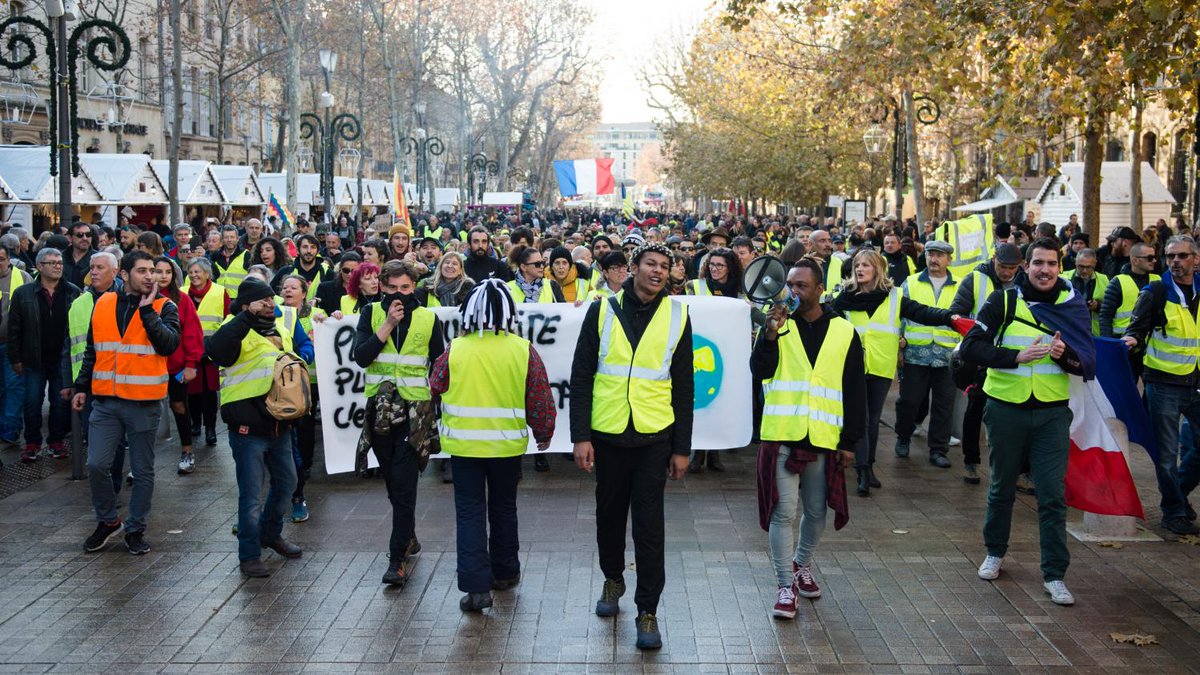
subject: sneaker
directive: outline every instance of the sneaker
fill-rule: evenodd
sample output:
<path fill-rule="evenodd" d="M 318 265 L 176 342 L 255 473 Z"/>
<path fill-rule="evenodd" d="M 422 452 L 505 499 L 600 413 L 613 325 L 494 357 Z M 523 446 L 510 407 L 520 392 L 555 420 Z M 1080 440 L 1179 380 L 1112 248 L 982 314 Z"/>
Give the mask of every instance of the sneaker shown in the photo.
<path fill-rule="evenodd" d="M 777 592 L 777 600 L 772 611 L 773 616 L 779 618 L 794 619 L 797 610 L 796 603 L 796 596 L 792 588 L 787 586 L 780 586 Z"/>
<path fill-rule="evenodd" d="M 793 591 L 796 596 L 811 599 L 819 598 L 821 595 L 821 591 L 813 576 L 809 565 L 801 566 L 793 560 Z"/>
<path fill-rule="evenodd" d="M 605 579 L 601 597 L 597 602 L 595 612 L 597 616 L 606 617 L 611 617 L 616 616 L 619 612 L 619 599 L 625 594 L 626 588 L 623 580 L 617 580 Z"/>
<path fill-rule="evenodd" d="M 505 579 L 493 579 L 490 585 L 492 590 L 501 591 L 506 591 L 511 589 L 518 585 L 520 581 L 520 573 L 516 577 Z"/>
<path fill-rule="evenodd" d="M 292 509 L 292 515 L 291 517 L 294 523 L 306 522 L 310 516 L 305 500 L 302 500 L 297 502 L 293 502 Z"/>
<path fill-rule="evenodd" d="M 910 451 L 910 441 L 897 439 L 894 450 L 896 458 L 905 458 L 909 457 Z"/>
<path fill-rule="evenodd" d="M 535 456 L 535 471 L 540 472 L 548 472 L 550 468 L 549 462 L 547 457 L 543 455 Z"/>
<path fill-rule="evenodd" d="M 123 530 L 123 524 L 119 517 L 114 523 L 99 523 L 93 533 L 85 541 L 84 548 L 86 552 L 96 552 L 104 548 L 108 544 L 112 537 Z"/>
<path fill-rule="evenodd" d="M 69 453 L 66 449 L 64 443 L 53 443 L 49 445 L 49 453 L 51 458 L 57 460 L 62 459 L 66 459 L 69 457 Z"/>
<path fill-rule="evenodd" d="M 142 532 L 133 532 L 126 534 L 125 539 L 126 546 L 129 552 L 133 555 L 143 555 L 147 553 L 151 550 L 150 544 L 146 541 Z"/>
<path fill-rule="evenodd" d="M 951 436 L 950 440 L 948 445 L 952 447 L 956 447 L 961 445 L 962 441 L 958 437 Z"/>
<path fill-rule="evenodd" d="M 1174 534 L 1179 535 L 1195 535 L 1200 534 L 1200 528 L 1185 516 L 1178 516 L 1170 518 L 1164 518 L 1162 522 L 1162 527 Z"/>
<path fill-rule="evenodd" d="M 241 560 L 239 563 L 239 569 L 243 575 L 254 578 L 265 578 L 270 576 L 270 571 L 262 561 L 261 558 L 253 558 L 255 559 Z"/>
<path fill-rule="evenodd" d="M 125 481 L 126 485 L 132 485 L 134 477 L 134 476 L 131 470 L 127 475 Z"/>
<path fill-rule="evenodd" d="M 200 424 L 196 424 L 191 427 L 191 435 L 194 439 L 200 437 L 201 433 L 201 428 Z"/>
<path fill-rule="evenodd" d="M 406 557 L 411 557 L 415 556 L 421 552 L 422 547 L 418 539 L 414 535 L 410 540 L 406 549 Z"/>
<path fill-rule="evenodd" d="M 978 570 L 978 577 L 984 580 L 994 580 L 999 577 L 1003 561 L 1002 557 L 987 555 Z"/>
<path fill-rule="evenodd" d="M 926 431 L 924 427 L 918 425 L 914 427 L 912 434 L 913 437 L 922 437 L 926 436 Z"/>
<path fill-rule="evenodd" d="M 661 634 L 658 628 L 656 615 L 649 612 L 639 612 L 635 622 L 637 632 L 636 647 L 642 650 L 647 650 L 660 649 L 662 646 L 662 641 Z"/>
<path fill-rule="evenodd" d="M 940 468 L 947 468 L 951 467 L 951 463 L 944 452 L 931 452 L 929 459 L 929 463 Z"/>
<path fill-rule="evenodd" d="M 1030 495 L 1036 495 L 1036 486 L 1030 474 L 1026 473 L 1021 473 L 1018 478 L 1016 485 L 1016 490 L 1019 492 Z"/>
<path fill-rule="evenodd" d="M 387 585 L 404 586 L 408 579 L 407 561 L 402 560 L 400 561 L 389 561 L 387 569 L 382 578 L 382 583 Z"/>
<path fill-rule="evenodd" d="M 206 434 L 206 438 L 205 443 L 207 447 L 213 447 L 217 445 L 217 438 L 215 430 L 209 430 Z"/>
<path fill-rule="evenodd" d="M 194 454 L 190 452 L 182 452 L 178 466 L 178 473 L 182 475 L 187 474 L 191 474 L 195 469 L 195 463 Z"/>
<path fill-rule="evenodd" d="M 484 592 L 480 593 L 468 593 L 460 599 L 460 610 L 464 612 L 480 612 L 484 609 L 493 606 L 493 599 L 490 592 Z"/>
<path fill-rule="evenodd" d="M 966 484 L 977 485 L 980 483 L 980 478 L 977 472 L 977 465 L 973 464 L 966 464 L 963 479 Z"/>
<path fill-rule="evenodd" d="M 1052 602 L 1059 605 L 1068 606 L 1075 604 L 1075 599 L 1061 579 L 1043 583 L 1044 588 L 1051 598 Z"/>
<path fill-rule="evenodd" d="M 22 463 L 29 463 L 36 462 L 39 458 L 41 449 L 40 445 L 30 444 L 26 444 L 20 459 Z"/>

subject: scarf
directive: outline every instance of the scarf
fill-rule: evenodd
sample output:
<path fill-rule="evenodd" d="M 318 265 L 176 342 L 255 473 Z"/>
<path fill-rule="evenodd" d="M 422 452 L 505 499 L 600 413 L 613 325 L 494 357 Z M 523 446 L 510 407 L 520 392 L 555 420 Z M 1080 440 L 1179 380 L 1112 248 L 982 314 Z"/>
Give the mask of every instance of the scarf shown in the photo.
<path fill-rule="evenodd" d="M 525 302 L 536 302 L 540 296 L 543 282 L 543 277 L 538 277 L 530 282 L 525 281 L 521 274 L 517 273 L 515 276 L 518 286 L 526 298 Z"/>
<path fill-rule="evenodd" d="M 555 279 L 559 284 L 566 302 L 573 302 L 578 299 L 582 300 L 584 298 L 576 298 L 576 281 L 578 277 L 577 271 L 577 267 L 572 263 L 565 278 L 561 280 Z M 548 267 L 545 271 L 545 278 L 550 279 L 554 279 Z"/>
<path fill-rule="evenodd" d="M 724 283 L 718 283 L 710 276 L 705 280 L 712 294 L 716 296 L 729 297 L 737 298 L 739 294 L 737 281 L 733 279 L 731 274 Z"/>
<path fill-rule="evenodd" d="M 457 279 L 452 281 L 441 280 L 434 290 L 434 295 L 442 306 L 457 306 L 461 304 L 462 297 L 459 295 L 465 295 L 463 291 L 467 280 L 465 276 L 461 276 Z"/>

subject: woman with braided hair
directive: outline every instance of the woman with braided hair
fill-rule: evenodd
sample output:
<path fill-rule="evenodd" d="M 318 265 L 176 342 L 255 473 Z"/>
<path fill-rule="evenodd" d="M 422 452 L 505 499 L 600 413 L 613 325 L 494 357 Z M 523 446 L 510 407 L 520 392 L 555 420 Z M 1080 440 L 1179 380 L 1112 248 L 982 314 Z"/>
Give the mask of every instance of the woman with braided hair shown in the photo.
<path fill-rule="evenodd" d="M 461 306 L 463 332 L 434 363 L 430 379 L 432 396 L 440 398 L 442 416 L 439 428 L 442 450 L 451 456 L 457 528 L 457 571 L 459 589 L 467 594 L 459 602 L 463 612 L 477 612 L 493 605 L 491 592 L 512 589 L 520 580 L 519 548 L 516 497 L 522 457 L 528 447 L 531 428 L 539 452 L 547 449 L 554 432 L 556 415 L 555 404 L 544 365 L 530 342 L 513 333 L 516 306 L 507 286 L 499 279 L 487 278 L 474 287 Z"/>

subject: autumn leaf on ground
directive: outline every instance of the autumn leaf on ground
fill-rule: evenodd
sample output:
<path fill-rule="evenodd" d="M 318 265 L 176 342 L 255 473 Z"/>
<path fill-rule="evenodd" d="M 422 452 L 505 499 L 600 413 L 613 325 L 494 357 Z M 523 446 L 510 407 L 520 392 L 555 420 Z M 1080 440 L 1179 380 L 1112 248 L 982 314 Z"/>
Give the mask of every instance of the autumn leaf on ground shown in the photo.
<path fill-rule="evenodd" d="M 1119 643 L 1132 644 L 1136 646 L 1156 645 L 1160 643 L 1154 635 L 1139 634 L 1141 633 L 1126 634 L 1114 632 L 1109 635 L 1114 642 Z"/>
<path fill-rule="evenodd" d="M 1104 541 L 1099 543 L 1101 547 L 1117 549 L 1123 549 L 1123 544 L 1119 542 L 1108 541 Z"/>
<path fill-rule="evenodd" d="M 1178 538 L 1178 542 L 1182 543 L 1194 545 L 1200 545 L 1200 536 L 1194 535 L 1183 535 Z"/>

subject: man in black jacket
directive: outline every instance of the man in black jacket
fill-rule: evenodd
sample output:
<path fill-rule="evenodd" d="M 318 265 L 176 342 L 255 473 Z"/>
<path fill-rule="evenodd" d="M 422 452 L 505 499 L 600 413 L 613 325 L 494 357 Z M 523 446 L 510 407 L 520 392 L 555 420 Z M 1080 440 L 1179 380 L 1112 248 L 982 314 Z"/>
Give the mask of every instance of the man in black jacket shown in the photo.
<path fill-rule="evenodd" d="M 600 567 L 605 577 L 603 593 L 596 607 L 596 615 L 610 617 L 619 613 L 619 599 L 624 593 L 626 515 L 632 510 L 637 580 L 637 647 L 644 650 L 662 647 L 655 613 L 665 581 L 663 496 L 667 474 L 676 479 L 684 477 L 691 448 L 694 396 L 694 379 L 691 323 L 682 304 L 668 297 L 665 290 L 671 263 L 671 252 L 663 243 L 645 243 L 633 252 L 633 273 L 617 296 L 591 304 L 583 321 L 572 367 L 570 405 L 571 432 L 576 463 L 583 470 L 596 473 L 596 520 Z M 639 348 L 671 356 L 657 372 L 634 374 Z M 601 304 L 605 304 L 605 339 L 600 338 Z"/>
<path fill-rule="evenodd" d="M 52 457 L 58 459 L 67 457 L 63 442 L 70 427 L 68 404 L 59 394 L 64 387 L 60 362 L 63 344 L 66 339 L 69 307 L 81 290 L 63 279 L 64 257 L 59 250 L 47 246 L 39 252 L 36 259 L 38 278 L 35 283 L 24 284 L 12 294 L 8 327 L 9 356 L 13 370 L 24 379 L 24 426 L 25 448 L 20 460 L 27 463 L 36 461 L 42 448 L 42 407 L 48 395 L 49 399 L 49 426 L 48 443 Z M 82 229 L 87 225 L 76 225 Z"/>
<path fill-rule="evenodd" d="M 85 284 L 85 279 L 90 267 L 90 256 L 95 252 L 98 239 L 93 226 L 80 222 L 75 222 L 70 229 L 71 245 L 64 253 L 63 279 L 78 288 L 83 288 Z"/>
<path fill-rule="evenodd" d="M 508 282 L 513 279 L 512 272 L 504 261 L 491 256 L 490 251 L 491 244 L 488 232 L 483 226 L 474 226 L 469 232 L 468 236 L 469 254 L 464 265 L 464 273 L 477 283 L 491 276 Z"/>

